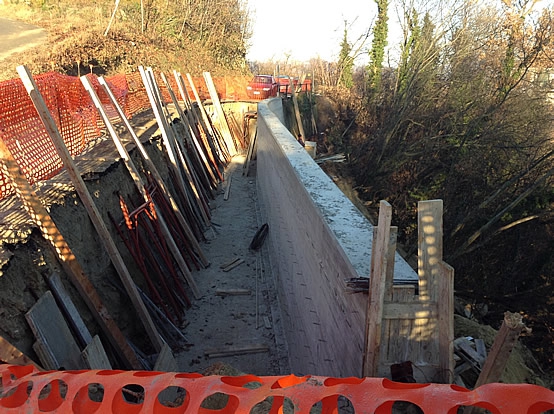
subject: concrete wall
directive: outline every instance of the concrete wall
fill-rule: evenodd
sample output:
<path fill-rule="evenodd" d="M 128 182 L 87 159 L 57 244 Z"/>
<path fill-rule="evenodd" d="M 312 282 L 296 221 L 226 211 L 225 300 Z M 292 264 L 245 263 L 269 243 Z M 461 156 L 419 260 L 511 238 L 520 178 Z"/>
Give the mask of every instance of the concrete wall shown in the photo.
<path fill-rule="evenodd" d="M 367 295 L 345 293 L 345 280 L 354 277 L 368 277 L 370 268 L 372 227 L 369 222 L 320 168 L 282 123 L 284 118 L 281 99 L 273 99 L 258 103 L 257 140 L 257 179 L 262 218 L 269 226 L 269 245 L 271 265 L 277 285 L 292 372 L 298 375 L 308 374 L 328 376 L 361 376 Z M 395 264 L 395 281 L 416 281 L 418 276 L 398 255 Z"/>

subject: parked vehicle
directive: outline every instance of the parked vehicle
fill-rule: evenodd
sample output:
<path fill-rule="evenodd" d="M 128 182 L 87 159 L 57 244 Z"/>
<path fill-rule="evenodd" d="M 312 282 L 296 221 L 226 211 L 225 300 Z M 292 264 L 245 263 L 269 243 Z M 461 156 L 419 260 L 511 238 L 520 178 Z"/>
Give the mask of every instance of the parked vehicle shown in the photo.
<path fill-rule="evenodd" d="M 256 75 L 248 84 L 246 88 L 248 98 L 259 99 L 265 99 L 276 96 L 278 89 L 278 85 L 276 79 L 271 75 Z"/>
<path fill-rule="evenodd" d="M 279 86 L 279 90 L 280 94 L 287 95 L 291 93 L 291 88 L 290 84 L 291 78 L 288 76 L 282 75 L 277 77 L 277 81 Z M 296 78 L 292 78 L 292 83 L 296 89 L 298 83 L 298 79 Z"/>

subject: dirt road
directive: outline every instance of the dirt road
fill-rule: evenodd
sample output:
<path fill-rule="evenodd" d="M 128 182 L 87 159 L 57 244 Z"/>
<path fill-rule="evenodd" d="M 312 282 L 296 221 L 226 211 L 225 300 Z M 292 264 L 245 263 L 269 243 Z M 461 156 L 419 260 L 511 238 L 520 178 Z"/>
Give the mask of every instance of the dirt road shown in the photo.
<path fill-rule="evenodd" d="M 2 18 L 0 18 L 0 62 L 12 54 L 24 51 L 27 49 L 38 45 L 46 40 L 47 34 L 45 30 L 39 27 L 31 25 L 18 21 Z"/>

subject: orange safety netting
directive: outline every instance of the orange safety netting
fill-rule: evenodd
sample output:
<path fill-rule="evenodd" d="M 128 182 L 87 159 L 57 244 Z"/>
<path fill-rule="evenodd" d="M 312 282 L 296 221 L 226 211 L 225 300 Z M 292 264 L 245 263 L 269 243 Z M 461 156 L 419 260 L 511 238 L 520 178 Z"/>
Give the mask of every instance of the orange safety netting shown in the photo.
<path fill-rule="evenodd" d="M 23 172 L 31 184 L 54 176 L 62 169 L 63 165 L 20 78 L 0 82 L 0 137 L 5 143 Z M 76 156 L 89 146 L 91 142 L 102 135 L 103 122 L 79 78 L 52 72 L 37 75 L 33 77 L 71 155 Z M 107 77 L 106 81 L 128 118 L 150 107 L 148 98 L 140 74 L 136 72 L 131 74 Z M 221 99 L 227 98 L 242 99 L 244 95 L 241 90 L 242 80 L 232 81 L 221 78 L 214 81 Z M 117 115 L 108 98 L 100 88 L 97 78 L 93 75 L 88 75 L 99 97 L 105 105 L 109 115 L 116 120 Z M 9 179 L 0 170 L 0 199 L 10 195 L 14 192 Z M 202 78 L 193 78 L 202 100 L 209 98 Z M 161 79 L 157 79 L 165 102 L 171 102 L 171 98 Z M 172 76 L 169 81 L 175 94 L 180 98 L 175 80 Z"/>
<path fill-rule="evenodd" d="M 28 180 L 32 183 L 50 178 L 60 171 L 63 164 L 27 92 L 20 79 L 14 79 L 0 83 L 0 138 L 4 141 Z M 80 154 L 90 142 L 101 135 L 101 118 L 79 78 L 52 72 L 33 76 L 38 88 L 58 128 L 68 150 L 73 157 Z M 136 88 L 137 80 L 134 76 L 117 75 L 106 79 L 128 117 L 147 107 L 149 101 L 143 88 Z M 13 193 L 9 177 L 0 174 L 0 199 Z M 99 92 L 99 85 L 96 77 L 90 76 L 105 104 L 110 101 Z"/>
<path fill-rule="evenodd" d="M 460 406 L 477 406 L 485 408 L 493 414 L 539 414 L 554 408 L 554 392 L 539 386 L 527 384 L 488 384 L 471 391 L 455 385 L 437 384 L 413 384 L 397 383 L 383 378 L 337 378 L 314 376 L 261 376 L 247 375 L 235 377 L 223 376 L 206 376 L 190 373 L 167 373 L 147 371 L 94 370 L 41 372 L 32 366 L 0 365 L 1 388 L 0 413 L 43 412 L 70 413 L 157 413 L 249 413 L 256 406 L 255 412 L 283 413 L 285 398 L 296 413 L 309 413 L 313 405 L 318 405 L 323 413 L 337 413 L 339 398 L 349 400 L 352 412 L 381 414 L 390 413 L 394 403 L 398 401 L 408 402 L 417 405 L 426 414 L 455 414 Z M 218 404 L 214 408 L 214 398 Z"/>

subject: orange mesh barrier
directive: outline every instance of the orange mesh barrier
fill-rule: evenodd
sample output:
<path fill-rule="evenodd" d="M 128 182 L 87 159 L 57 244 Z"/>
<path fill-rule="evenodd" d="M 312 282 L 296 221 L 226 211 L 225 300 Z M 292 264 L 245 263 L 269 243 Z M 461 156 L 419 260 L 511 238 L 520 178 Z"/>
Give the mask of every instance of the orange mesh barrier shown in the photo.
<path fill-rule="evenodd" d="M 20 79 L 0 82 L 0 137 L 5 143 L 26 176 L 31 183 L 51 178 L 60 171 L 63 165 Z M 88 94 L 85 90 L 79 78 L 52 72 L 33 76 L 35 81 L 71 155 L 76 157 L 95 139 L 101 136 L 104 125 Z M 129 118 L 145 109 L 151 107 L 139 72 L 131 74 L 111 76 L 106 79 L 119 103 Z M 244 99 L 245 95 L 240 93 L 242 80 L 234 82 L 222 78 L 214 80 L 221 99 L 227 99 L 227 88 L 234 99 Z M 88 76 L 111 117 L 116 121 L 117 113 L 99 86 L 97 79 L 93 74 Z M 0 199 L 13 194 L 9 178 L 0 173 Z M 196 76 L 194 80 L 202 100 L 209 98 L 203 79 Z M 170 96 L 159 77 L 159 85 L 166 102 L 171 102 Z M 173 75 L 167 77 L 177 97 L 181 99 Z M 228 89 L 227 84 L 235 85 Z"/>
<path fill-rule="evenodd" d="M 554 408 L 554 392 L 542 387 L 526 384 L 488 384 L 471 391 L 455 385 L 435 384 L 405 384 L 379 378 L 334 378 L 315 376 L 271 376 L 263 377 L 248 375 L 235 377 L 217 376 L 203 376 L 199 374 L 104 370 L 60 371 L 40 372 L 32 366 L 0 365 L 3 392 L 0 398 L 0 413 L 43 412 L 70 413 L 114 413 L 123 414 L 154 413 L 158 414 L 171 413 L 244 413 L 257 412 L 280 413 L 284 407 L 293 407 L 295 413 L 309 413 L 312 407 L 318 403 L 322 413 L 337 413 L 338 403 L 345 404 L 344 399 L 348 399 L 351 405 L 350 412 L 383 414 L 390 413 L 395 401 L 409 402 L 418 406 L 425 413 L 455 414 L 460 406 L 477 406 L 485 408 L 494 414 L 539 414 Z"/>

